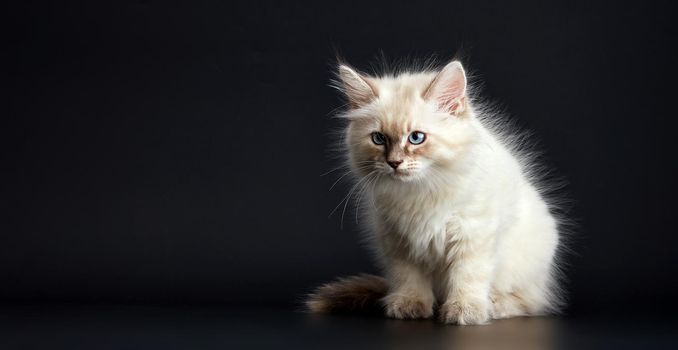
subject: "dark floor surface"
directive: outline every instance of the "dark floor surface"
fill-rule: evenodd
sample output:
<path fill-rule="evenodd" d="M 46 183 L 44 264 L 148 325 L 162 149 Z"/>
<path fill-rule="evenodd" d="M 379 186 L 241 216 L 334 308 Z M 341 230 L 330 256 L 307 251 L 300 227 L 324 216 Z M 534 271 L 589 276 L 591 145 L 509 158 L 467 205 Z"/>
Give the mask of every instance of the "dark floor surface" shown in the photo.
<path fill-rule="evenodd" d="M 415 321 L 399 321 L 367 316 L 316 316 L 282 308 L 259 308 L 251 309 L 220 306 L 159 306 L 139 305 L 21 304 L 0 306 L 0 349 L 239 349 L 293 349 L 297 348 L 318 349 L 428 349 L 447 348 L 496 349 L 500 348 L 519 349 L 678 349 L 678 321 L 654 317 L 593 315 L 585 317 L 555 317 L 525 318 L 497 321 L 488 326 L 476 327 L 445 326 L 427 320 Z"/>

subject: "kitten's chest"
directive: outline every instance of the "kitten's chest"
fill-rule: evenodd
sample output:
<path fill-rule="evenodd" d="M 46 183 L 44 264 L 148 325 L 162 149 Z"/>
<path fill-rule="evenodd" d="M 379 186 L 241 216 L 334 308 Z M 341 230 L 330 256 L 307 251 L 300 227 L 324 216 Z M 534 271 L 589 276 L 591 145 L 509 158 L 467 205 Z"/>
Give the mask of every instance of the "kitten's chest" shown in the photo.
<path fill-rule="evenodd" d="M 445 246 L 449 239 L 450 229 L 456 226 L 456 215 L 453 207 L 447 201 L 432 195 L 406 196 L 408 197 L 386 195 L 381 197 L 377 197 L 377 206 L 378 218 L 387 230 L 382 234 L 391 235 L 400 245 L 400 249 L 406 249 L 409 255 L 421 260 L 436 260 L 444 256 Z"/>

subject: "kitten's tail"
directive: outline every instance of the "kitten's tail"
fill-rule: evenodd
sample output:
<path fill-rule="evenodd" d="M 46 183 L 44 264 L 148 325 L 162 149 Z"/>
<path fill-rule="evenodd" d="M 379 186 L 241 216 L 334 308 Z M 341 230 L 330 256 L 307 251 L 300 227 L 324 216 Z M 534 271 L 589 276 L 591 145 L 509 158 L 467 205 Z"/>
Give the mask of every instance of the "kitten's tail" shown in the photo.
<path fill-rule="evenodd" d="M 333 313 L 356 312 L 369 312 L 381 310 L 380 299 L 386 296 L 388 289 L 388 285 L 385 279 L 381 277 L 367 274 L 360 274 L 362 275 L 341 278 L 336 281 L 318 287 L 314 292 L 309 295 L 306 301 L 306 306 L 309 311 L 315 313 Z"/>

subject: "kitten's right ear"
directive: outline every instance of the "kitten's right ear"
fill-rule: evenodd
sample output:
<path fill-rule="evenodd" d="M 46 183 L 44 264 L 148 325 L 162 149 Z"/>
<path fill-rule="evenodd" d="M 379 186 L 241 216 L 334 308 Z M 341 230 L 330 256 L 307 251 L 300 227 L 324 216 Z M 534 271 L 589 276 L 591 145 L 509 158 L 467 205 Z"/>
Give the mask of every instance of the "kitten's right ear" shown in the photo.
<path fill-rule="evenodd" d="M 338 66 L 338 77 L 341 84 L 341 89 L 347 97 L 352 108 L 359 108 L 369 103 L 378 96 L 377 94 L 374 82 L 369 78 L 358 73 L 346 65 L 342 64 Z"/>
<path fill-rule="evenodd" d="M 467 84 L 466 75 L 464 69 L 459 61 L 452 61 L 445 66 L 435 77 L 423 94 L 424 99 L 434 101 L 440 110 L 447 112 L 454 115 L 459 115 L 465 110 L 467 102 L 466 94 Z"/>

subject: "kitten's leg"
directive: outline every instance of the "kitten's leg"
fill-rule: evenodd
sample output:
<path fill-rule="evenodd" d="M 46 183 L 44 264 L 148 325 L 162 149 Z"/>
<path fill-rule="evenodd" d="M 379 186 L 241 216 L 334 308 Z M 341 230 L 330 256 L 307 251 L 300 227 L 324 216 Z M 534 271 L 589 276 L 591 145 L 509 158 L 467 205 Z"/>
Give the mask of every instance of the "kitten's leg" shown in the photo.
<path fill-rule="evenodd" d="M 434 297 L 432 289 L 431 276 L 413 264 L 402 260 L 392 260 L 388 267 L 388 277 L 390 288 L 389 294 L 383 299 L 386 309 L 386 316 L 394 318 L 403 319 L 430 318 L 433 314 L 433 309 Z"/>
<path fill-rule="evenodd" d="M 448 254 L 449 263 L 448 276 L 448 292 L 446 300 L 440 309 L 440 318 L 442 322 L 463 325 L 475 325 L 489 323 L 492 307 L 489 295 L 493 268 L 493 259 L 494 239 L 476 237 L 471 241 L 458 241 Z"/>
<path fill-rule="evenodd" d="M 493 308 L 492 318 L 501 319 L 527 315 L 526 306 L 519 292 L 515 292 L 509 293 L 506 292 L 502 293 L 493 293 L 491 297 Z"/>
<path fill-rule="evenodd" d="M 520 289 L 507 292 L 492 292 L 493 312 L 493 318 L 506 318 L 533 315 L 542 315 L 557 308 L 557 304 L 553 306 L 549 310 L 549 306 L 553 304 L 549 299 L 548 286 L 548 275 L 540 279 L 538 275 L 530 279 L 530 285 Z"/>

